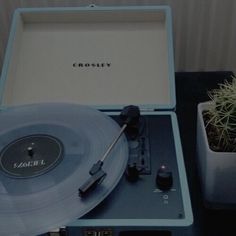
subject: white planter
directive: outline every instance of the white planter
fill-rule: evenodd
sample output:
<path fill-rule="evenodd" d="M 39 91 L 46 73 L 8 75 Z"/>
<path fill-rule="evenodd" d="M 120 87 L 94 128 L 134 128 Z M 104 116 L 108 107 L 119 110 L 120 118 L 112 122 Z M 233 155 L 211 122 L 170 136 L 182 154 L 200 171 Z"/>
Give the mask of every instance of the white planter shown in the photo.
<path fill-rule="evenodd" d="M 210 103 L 208 102 L 206 103 L 200 103 L 198 106 L 197 129 L 197 158 L 199 170 L 199 174 L 201 183 L 204 200 L 206 206 L 212 208 L 236 208 L 236 153 L 224 152 L 218 152 L 212 151 L 209 147 L 203 119 L 202 114 L 203 110 L 208 110 Z"/>

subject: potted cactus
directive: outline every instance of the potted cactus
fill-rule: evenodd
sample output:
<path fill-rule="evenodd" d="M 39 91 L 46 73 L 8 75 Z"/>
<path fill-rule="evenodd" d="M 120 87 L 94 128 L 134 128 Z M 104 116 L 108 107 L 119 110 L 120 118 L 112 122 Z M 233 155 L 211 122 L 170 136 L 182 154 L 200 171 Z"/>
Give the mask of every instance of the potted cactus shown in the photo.
<path fill-rule="evenodd" d="M 205 205 L 211 208 L 228 208 L 236 207 L 236 78 L 232 77 L 232 82 L 227 82 L 220 84 L 219 88 L 209 92 L 210 101 L 205 103 L 200 103 L 198 106 L 197 129 L 197 158 L 199 169 L 199 174 Z"/>

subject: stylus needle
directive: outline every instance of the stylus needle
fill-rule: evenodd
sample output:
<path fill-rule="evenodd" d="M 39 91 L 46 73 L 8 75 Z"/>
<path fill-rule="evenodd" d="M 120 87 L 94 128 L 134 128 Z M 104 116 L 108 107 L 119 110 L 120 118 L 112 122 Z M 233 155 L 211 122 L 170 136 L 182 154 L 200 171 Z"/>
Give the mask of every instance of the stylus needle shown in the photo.
<path fill-rule="evenodd" d="M 105 160 L 109 155 L 113 148 L 116 144 L 120 138 L 127 126 L 126 122 L 121 128 L 118 134 L 111 144 L 109 146 L 104 154 L 100 160 L 93 165 L 89 172 L 90 176 L 91 175 L 89 179 L 79 188 L 79 196 L 82 197 L 86 196 L 88 192 L 89 192 L 93 189 L 99 184 L 103 181 L 106 176 L 106 173 L 102 170 L 102 166 Z"/>

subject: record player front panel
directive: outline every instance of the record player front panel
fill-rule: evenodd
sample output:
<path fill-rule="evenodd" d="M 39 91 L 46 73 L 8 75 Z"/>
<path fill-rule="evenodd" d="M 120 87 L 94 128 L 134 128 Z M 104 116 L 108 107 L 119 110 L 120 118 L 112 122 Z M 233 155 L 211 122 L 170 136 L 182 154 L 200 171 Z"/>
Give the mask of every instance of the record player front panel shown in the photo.
<path fill-rule="evenodd" d="M 147 169 L 141 174 L 139 179 L 135 182 L 129 182 L 124 175 L 121 181 L 112 193 L 98 206 L 84 217 L 82 219 L 181 219 L 185 217 L 179 175 L 172 124 L 170 115 L 163 115 L 159 116 L 151 115 L 149 116 L 145 116 L 146 127 L 141 138 L 145 138 L 150 145 L 145 150 L 145 161 L 147 161 Z M 164 164 L 172 172 L 173 178 L 173 186 L 167 191 L 161 191 L 156 185 L 156 178 L 157 172 Z M 150 166 L 150 171 L 148 172 L 149 164 Z M 116 121 L 118 118 L 113 116 Z M 150 160 L 148 159 L 150 151 Z"/>

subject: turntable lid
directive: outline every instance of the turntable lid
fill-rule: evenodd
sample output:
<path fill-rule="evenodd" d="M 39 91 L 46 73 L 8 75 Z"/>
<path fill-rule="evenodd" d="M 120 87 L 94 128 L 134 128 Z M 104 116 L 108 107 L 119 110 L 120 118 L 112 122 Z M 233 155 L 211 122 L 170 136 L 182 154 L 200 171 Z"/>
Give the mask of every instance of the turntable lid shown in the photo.
<path fill-rule="evenodd" d="M 119 109 L 128 104 L 138 105 L 143 109 L 149 108 L 154 109 L 173 109 L 175 105 L 175 94 L 171 18 L 170 9 L 165 6 L 159 7 L 104 7 L 23 9 L 19 9 L 15 13 L 3 69 L 1 83 L 1 105 L 6 106 L 46 102 L 73 102 L 93 106 L 100 109 Z"/>

